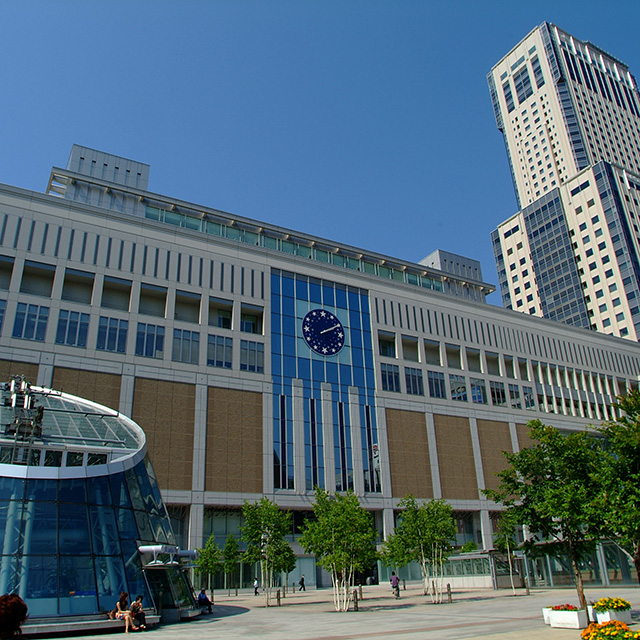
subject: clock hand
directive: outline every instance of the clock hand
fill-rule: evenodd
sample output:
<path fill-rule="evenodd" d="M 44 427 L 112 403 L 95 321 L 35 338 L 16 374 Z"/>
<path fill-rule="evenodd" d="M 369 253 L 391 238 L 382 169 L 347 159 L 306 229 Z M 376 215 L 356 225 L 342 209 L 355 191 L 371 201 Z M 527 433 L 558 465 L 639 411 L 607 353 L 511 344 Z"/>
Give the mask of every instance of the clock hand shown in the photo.
<path fill-rule="evenodd" d="M 320 330 L 320 334 L 323 334 L 334 330 L 339 327 L 340 327 L 340 324 L 339 324 L 334 325 L 334 326 L 321 331 Z"/>

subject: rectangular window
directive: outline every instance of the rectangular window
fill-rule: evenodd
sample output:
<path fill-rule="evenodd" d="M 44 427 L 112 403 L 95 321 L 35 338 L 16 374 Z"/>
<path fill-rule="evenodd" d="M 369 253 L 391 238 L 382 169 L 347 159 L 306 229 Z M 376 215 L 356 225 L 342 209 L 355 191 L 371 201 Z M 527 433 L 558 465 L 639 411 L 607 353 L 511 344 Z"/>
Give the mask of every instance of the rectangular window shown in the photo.
<path fill-rule="evenodd" d="M 506 396 L 504 384 L 500 382 L 494 381 L 490 381 L 490 389 L 492 404 L 495 406 L 506 406 Z"/>
<path fill-rule="evenodd" d="M 513 111 L 515 108 L 513 97 L 509 81 L 508 81 L 503 84 L 503 91 L 507 108 L 509 113 Z"/>
<path fill-rule="evenodd" d="M 262 334 L 263 330 L 263 308 L 255 306 L 243 304 L 241 308 L 240 330 L 244 332 L 256 334 Z"/>
<path fill-rule="evenodd" d="M 440 350 L 440 343 L 437 341 L 426 339 L 424 340 L 425 356 L 426 363 L 440 366 L 442 365 Z"/>
<path fill-rule="evenodd" d="M 381 368 L 382 389 L 385 391 L 400 392 L 399 372 L 399 368 L 397 365 L 382 363 Z"/>
<path fill-rule="evenodd" d="M 173 336 L 172 361 L 194 364 L 199 364 L 199 333 L 186 330 L 174 329 Z"/>
<path fill-rule="evenodd" d="M 57 330 L 55 340 L 56 344 L 63 344 L 71 346 L 86 347 L 86 342 L 89 323 L 89 314 L 72 311 L 60 310 Z"/>
<path fill-rule="evenodd" d="M 164 354 L 164 342 L 165 332 L 164 327 L 139 322 L 137 330 L 135 354 L 139 356 L 158 358 L 163 358 Z"/>
<path fill-rule="evenodd" d="M 408 394 L 424 396 L 424 389 L 422 371 L 418 369 L 406 367 L 405 372 L 406 389 Z"/>
<path fill-rule="evenodd" d="M 14 323 L 12 337 L 40 341 L 44 341 L 45 337 L 50 308 L 42 306 L 22 303 L 18 303 Z"/>
<path fill-rule="evenodd" d="M 56 269 L 54 265 L 45 264 L 29 261 L 25 261 L 20 289 L 21 293 L 33 294 L 50 298 Z"/>
<path fill-rule="evenodd" d="M 1 332 L 6 310 L 6 301 L 4 300 L 0 300 L 0 332 Z"/>
<path fill-rule="evenodd" d="M 207 365 L 222 368 L 232 368 L 232 339 L 228 337 L 209 335 L 208 337 L 207 354 Z"/>
<path fill-rule="evenodd" d="M 465 376 L 454 374 L 449 374 L 450 383 L 451 399 L 453 400 L 467 402 L 467 390 Z"/>
<path fill-rule="evenodd" d="M 262 343 L 244 340 L 241 340 L 240 363 L 240 370 L 249 371 L 259 373 L 264 373 L 264 344 Z"/>
<path fill-rule="evenodd" d="M 139 308 L 139 313 L 142 314 L 164 318 L 165 314 L 167 294 L 167 288 L 145 283 L 141 283 L 140 287 Z"/>
<path fill-rule="evenodd" d="M 85 304 L 91 304 L 93 292 L 94 280 L 94 274 L 67 268 L 65 272 L 62 294 L 62 299 Z"/>
<path fill-rule="evenodd" d="M 520 396 L 520 391 L 518 386 L 513 384 L 508 384 L 509 390 L 510 403 L 511 407 L 521 409 L 522 407 Z"/>
<path fill-rule="evenodd" d="M 524 400 L 525 404 L 525 408 L 530 410 L 535 409 L 535 401 L 533 392 L 533 388 L 531 387 L 524 386 L 523 389 Z"/>
<path fill-rule="evenodd" d="M 215 327 L 226 329 L 231 329 L 232 325 L 232 315 L 233 305 L 232 301 L 210 297 L 209 300 L 209 325 Z"/>
<path fill-rule="evenodd" d="M 533 91 L 529 74 L 528 69 L 525 67 L 515 74 L 513 79 L 518 100 L 521 105 L 527 98 L 533 94 Z"/>
<path fill-rule="evenodd" d="M 98 335 L 95 349 L 120 353 L 125 353 L 128 329 L 128 321 L 126 320 L 101 316 L 99 320 Z"/>
<path fill-rule="evenodd" d="M 428 378 L 429 392 L 430 397 L 446 399 L 446 392 L 444 376 L 443 372 L 429 371 L 427 373 Z"/>
<path fill-rule="evenodd" d="M 487 404 L 487 396 L 485 383 L 483 379 L 470 378 L 471 397 L 473 403 Z"/>
<path fill-rule="evenodd" d="M 379 331 L 378 333 L 379 353 L 381 356 L 395 358 L 396 356 L 395 337 L 395 333 Z"/>

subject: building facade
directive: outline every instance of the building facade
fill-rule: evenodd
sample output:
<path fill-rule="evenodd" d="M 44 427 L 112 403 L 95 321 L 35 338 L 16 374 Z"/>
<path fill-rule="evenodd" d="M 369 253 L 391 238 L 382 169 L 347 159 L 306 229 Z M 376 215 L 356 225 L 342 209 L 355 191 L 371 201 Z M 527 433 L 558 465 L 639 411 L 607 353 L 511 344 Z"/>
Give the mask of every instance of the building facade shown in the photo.
<path fill-rule="evenodd" d="M 456 273 L 456 256 L 442 254 L 442 270 L 427 264 L 412 263 L 149 192 L 148 166 L 75 145 L 67 168 L 53 168 L 47 194 L 0 185 L 0 369 L 6 377 L 17 371 L 39 385 L 85 397 L 131 416 L 144 430 L 150 457 L 180 548 L 201 547 L 212 532 L 221 546 L 229 534 L 239 534 L 241 504 L 267 496 L 294 513 L 292 536 L 299 563 L 291 577 L 304 573 L 310 585 L 323 578 L 295 541 L 296 528 L 311 509 L 315 485 L 333 492 L 352 489 L 373 516 L 381 539 L 393 530 L 396 504 L 409 493 L 421 499 L 445 498 L 454 506 L 458 529 L 457 544 L 473 541 L 489 550 L 497 508 L 480 491 L 497 486 L 495 473 L 504 466 L 502 451 L 516 451 L 528 442 L 526 423 L 536 417 L 569 431 L 616 417 L 614 397 L 638 386 L 640 346 L 635 343 L 488 305 L 482 295 L 492 289 L 467 259 L 464 272 Z M 445 288 L 445 278 L 460 285 Z"/>
<path fill-rule="evenodd" d="M 495 229 L 492 238 L 503 305 L 508 308 L 638 341 L 640 335 L 640 310 L 637 303 L 640 245 L 638 190 L 640 183 L 640 100 L 635 79 L 624 64 L 589 42 L 582 42 L 552 24 L 544 23 L 532 31 L 491 70 L 488 79 L 497 124 L 504 137 L 519 211 Z"/>

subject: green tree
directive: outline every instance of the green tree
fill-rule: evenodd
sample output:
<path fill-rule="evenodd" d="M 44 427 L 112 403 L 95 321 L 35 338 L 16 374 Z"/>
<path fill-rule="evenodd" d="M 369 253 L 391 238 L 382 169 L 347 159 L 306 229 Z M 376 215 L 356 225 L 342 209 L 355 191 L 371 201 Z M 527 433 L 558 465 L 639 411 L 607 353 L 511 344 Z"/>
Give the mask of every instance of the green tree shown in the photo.
<path fill-rule="evenodd" d="M 593 550 L 599 537 L 598 523 L 602 519 L 594 517 L 594 504 L 599 491 L 600 458 L 598 445 L 593 435 L 585 431 L 563 434 L 557 429 L 535 420 L 528 423 L 532 445 L 516 453 L 504 453 L 510 466 L 498 474 L 501 482 L 498 490 L 484 490 L 485 496 L 505 506 L 509 518 L 518 523 L 527 526 L 531 535 L 524 543 L 525 549 L 532 550 L 537 542 L 555 542 L 544 549 L 549 552 L 566 553 L 570 560 L 580 607 L 587 609 L 581 572 L 579 566 L 581 560 Z"/>
<path fill-rule="evenodd" d="M 212 533 L 206 543 L 204 548 L 197 549 L 198 553 L 195 563 L 195 573 L 202 576 L 206 579 L 207 587 L 211 589 L 212 595 L 212 602 L 214 599 L 212 582 L 211 578 L 223 569 L 222 558 L 222 553 L 215 540 L 214 534 Z"/>
<path fill-rule="evenodd" d="M 433 500 L 420 503 L 413 496 L 408 495 L 399 502 L 398 506 L 401 510 L 395 530 L 384 543 L 382 554 L 382 561 L 389 566 L 401 567 L 413 561 L 417 562 L 420 567 L 425 595 L 431 590 L 431 578 L 441 576 L 443 565 L 452 550 L 451 543 L 456 533 L 452 507 L 444 500 Z M 436 588 L 432 595 L 437 601 L 440 597 L 441 591 L 437 580 L 433 583 Z"/>
<path fill-rule="evenodd" d="M 226 539 L 222 554 L 223 556 L 223 568 L 227 578 L 228 594 L 231 595 L 231 585 L 232 577 L 236 569 L 236 566 L 239 560 L 240 556 L 239 544 L 235 536 L 231 534 Z"/>
<path fill-rule="evenodd" d="M 360 506 L 359 500 L 351 491 L 331 497 L 327 491 L 317 488 L 314 506 L 314 520 L 305 520 L 304 529 L 299 542 L 306 552 L 314 554 L 318 565 L 329 571 L 332 577 L 334 604 L 337 611 L 347 611 L 349 607 L 349 589 L 355 572 L 369 569 L 377 557 L 376 544 L 377 534 L 373 525 L 372 515 Z"/>
<path fill-rule="evenodd" d="M 598 504 L 599 511 L 604 519 L 607 535 L 619 542 L 622 548 L 632 559 L 636 569 L 638 582 L 640 582 L 640 391 L 635 390 L 624 396 L 620 396 L 613 406 L 625 413 L 615 421 L 606 423 L 596 430 L 607 439 L 602 451 L 603 461 L 601 473 L 603 489 L 599 497 Z"/>
<path fill-rule="evenodd" d="M 284 539 L 292 530 L 290 513 L 280 510 L 278 506 L 265 496 L 259 501 L 252 503 L 245 501 L 242 510 L 245 524 L 241 527 L 243 541 L 248 545 L 244 557 L 246 562 L 260 564 L 261 582 L 265 596 L 266 605 L 270 606 L 272 592 L 274 585 L 274 573 L 281 571 L 281 567 L 287 562 L 283 558 L 289 558 L 293 553 L 288 542 Z"/>
<path fill-rule="evenodd" d="M 509 568 L 510 582 L 513 594 L 516 594 L 513 576 L 513 552 L 518 547 L 517 536 L 517 524 L 514 520 L 514 513 L 507 510 L 501 513 L 496 525 L 496 532 L 494 538 L 494 548 L 502 553 L 506 555 Z"/>

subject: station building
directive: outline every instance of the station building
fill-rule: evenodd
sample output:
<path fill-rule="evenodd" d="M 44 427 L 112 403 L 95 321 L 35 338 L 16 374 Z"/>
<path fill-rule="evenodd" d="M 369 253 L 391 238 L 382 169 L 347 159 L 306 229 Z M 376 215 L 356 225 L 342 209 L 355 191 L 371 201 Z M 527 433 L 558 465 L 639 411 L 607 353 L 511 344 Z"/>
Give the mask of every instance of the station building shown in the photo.
<path fill-rule="evenodd" d="M 480 490 L 497 486 L 495 474 L 504 466 L 502 451 L 516 451 L 528 442 L 526 423 L 535 417 L 568 431 L 616 417 L 614 397 L 638 386 L 640 347 L 637 343 L 490 305 L 484 299 L 494 288 L 482 280 L 478 262 L 443 252 L 415 263 L 151 192 L 148 188 L 149 165 L 75 145 L 66 168 L 53 167 L 46 194 L 0 184 L 0 374 L 7 379 L 18 372 L 37 385 L 86 398 L 131 417 L 144 431 L 151 462 L 180 548 L 201 547 L 212 532 L 221 546 L 229 534 L 239 535 L 241 505 L 266 495 L 294 513 L 293 543 L 299 559 L 291 580 L 304 573 L 310 586 L 326 580 L 295 542 L 297 528 L 311 509 L 315 485 L 332 492 L 352 489 L 374 517 L 381 540 L 393 530 L 396 503 L 409 493 L 421 499 L 444 498 L 455 508 L 459 545 L 472 540 L 482 549 L 491 549 L 496 506 L 485 499 Z M 243 575 L 244 585 L 254 579 L 248 569 Z M 23 463 L 44 465 L 44 458 Z"/>

